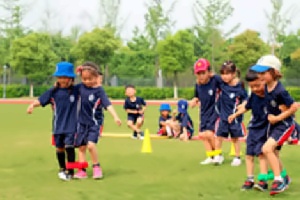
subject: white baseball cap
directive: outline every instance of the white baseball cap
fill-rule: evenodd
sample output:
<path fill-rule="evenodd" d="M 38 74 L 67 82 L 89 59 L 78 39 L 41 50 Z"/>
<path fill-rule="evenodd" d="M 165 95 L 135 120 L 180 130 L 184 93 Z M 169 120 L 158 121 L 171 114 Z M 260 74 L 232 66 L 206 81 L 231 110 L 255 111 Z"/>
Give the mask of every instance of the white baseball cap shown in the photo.
<path fill-rule="evenodd" d="M 252 70 L 258 72 L 264 72 L 272 68 L 278 71 L 280 71 L 281 66 L 281 62 L 280 61 L 276 56 L 272 55 L 266 55 L 262 57 L 257 61 L 256 65 L 252 66 L 251 69 Z"/>

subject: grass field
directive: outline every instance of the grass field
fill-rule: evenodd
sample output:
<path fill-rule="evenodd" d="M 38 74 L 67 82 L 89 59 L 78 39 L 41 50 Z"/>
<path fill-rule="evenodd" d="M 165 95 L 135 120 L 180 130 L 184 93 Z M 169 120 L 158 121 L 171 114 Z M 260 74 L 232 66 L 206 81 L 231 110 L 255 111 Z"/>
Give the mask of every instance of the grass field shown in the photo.
<path fill-rule="evenodd" d="M 51 108 L 37 108 L 32 116 L 25 113 L 27 105 L 0 105 L 1 126 L 0 155 L 1 160 L 0 169 L 0 199 L 19 200 L 52 200 L 56 199 L 89 200 L 95 199 L 108 200 L 124 200 L 131 199 L 142 200 L 165 199 L 169 200 L 218 199 L 244 200 L 257 199 L 274 199 L 267 194 L 254 191 L 241 192 L 240 187 L 245 178 L 245 165 L 234 168 L 230 166 L 231 159 L 228 155 L 230 144 L 226 142 L 224 146 L 225 155 L 227 159 L 223 166 L 202 166 L 198 163 L 205 158 L 202 142 L 198 141 L 191 141 L 186 143 L 175 140 L 152 140 L 153 154 L 141 154 L 142 141 L 125 138 L 113 138 L 103 137 L 98 145 L 100 159 L 104 172 L 105 179 L 97 181 L 91 179 L 83 180 L 73 180 L 69 182 L 62 182 L 57 177 L 57 166 L 54 149 L 50 144 L 51 124 Z M 282 152 L 282 158 L 292 179 L 292 183 L 286 192 L 275 197 L 277 199 L 300 199 L 300 183 L 299 158 L 300 146 L 285 146 Z M 121 129 L 113 124 L 111 117 L 106 113 L 104 133 L 129 133 L 125 123 L 126 118 L 121 106 L 115 106 L 123 121 Z M 157 131 L 158 106 L 149 106 L 146 115 L 145 128 L 149 128 L 151 134 Z M 197 109 L 193 109 L 190 113 L 195 122 L 197 118 Z M 245 122 L 250 118 L 247 114 Z M 296 116 L 300 119 L 299 111 Z"/>

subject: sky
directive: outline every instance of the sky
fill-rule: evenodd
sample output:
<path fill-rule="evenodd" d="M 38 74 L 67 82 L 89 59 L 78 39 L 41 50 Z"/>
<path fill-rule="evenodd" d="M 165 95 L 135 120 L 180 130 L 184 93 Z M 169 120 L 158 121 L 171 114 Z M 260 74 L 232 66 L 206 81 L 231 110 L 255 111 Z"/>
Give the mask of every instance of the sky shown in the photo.
<path fill-rule="evenodd" d="M 91 30 L 95 24 L 99 24 L 98 3 L 97 5 L 98 0 L 20 0 L 26 6 L 27 11 L 23 23 L 26 27 L 30 27 L 35 30 L 41 29 L 44 27 L 47 11 L 50 11 L 51 15 L 49 26 L 52 31 L 63 30 L 64 35 L 70 33 L 70 28 L 73 26 L 79 26 L 84 31 Z M 263 39 L 267 41 L 268 35 L 267 26 L 268 22 L 265 16 L 265 11 L 270 12 L 272 9 L 270 0 L 231 0 L 231 4 L 235 10 L 231 16 L 221 29 L 228 30 L 238 23 L 240 23 L 240 27 L 235 34 L 242 32 L 247 29 L 255 30 L 258 31 Z M 145 22 L 144 19 L 144 15 L 147 10 L 145 4 L 148 0 L 121 0 L 120 22 L 126 20 L 121 32 L 121 36 L 125 41 L 131 39 L 133 29 L 136 26 L 143 30 Z M 194 0 L 177 0 L 177 4 L 171 16 L 172 20 L 176 21 L 174 31 L 190 27 L 196 24 L 195 22 L 192 11 Z M 300 15 L 296 11 L 300 9 L 300 0 L 284 0 L 284 11 L 291 9 L 292 24 L 287 28 L 287 32 L 295 31 L 300 29 Z M 171 0 L 162 0 L 165 8 L 169 7 L 173 1 Z M 206 0 L 200 0 L 204 2 Z"/>

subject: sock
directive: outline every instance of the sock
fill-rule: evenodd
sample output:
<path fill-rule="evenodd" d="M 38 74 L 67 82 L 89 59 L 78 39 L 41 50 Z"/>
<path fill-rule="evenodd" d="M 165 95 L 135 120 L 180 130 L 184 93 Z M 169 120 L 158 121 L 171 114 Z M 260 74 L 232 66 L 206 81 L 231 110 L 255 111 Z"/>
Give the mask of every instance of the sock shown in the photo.
<path fill-rule="evenodd" d="M 268 181 L 268 174 L 262 174 L 262 173 L 258 175 L 257 179 L 260 181 L 264 181 L 264 182 Z"/>
<path fill-rule="evenodd" d="M 286 177 L 287 175 L 287 171 L 284 169 L 283 169 L 280 175 L 282 176 L 280 177 Z"/>
<path fill-rule="evenodd" d="M 65 158 L 65 152 L 56 152 L 56 156 L 58 161 L 59 166 L 61 170 L 65 170 L 66 169 Z"/>
<path fill-rule="evenodd" d="M 254 176 L 252 175 L 248 176 L 247 175 L 247 180 L 253 182 L 254 182 Z"/>
<path fill-rule="evenodd" d="M 215 155 L 222 155 L 222 150 L 221 149 L 219 150 L 215 150 Z"/>
<path fill-rule="evenodd" d="M 96 167 L 100 167 L 100 163 L 96 163 L 98 164 L 93 164 L 93 168 Z"/>
<path fill-rule="evenodd" d="M 68 162 L 75 162 L 75 151 L 74 147 L 66 147 L 67 159 Z M 68 171 L 70 175 L 73 175 L 74 173 L 74 169 L 69 169 Z"/>
<path fill-rule="evenodd" d="M 135 137 L 137 137 L 137 132 L 135 130 L 133 133 L 134 138 Z"/>
<path fill-rule="evenodd" d="M 168 126 L 166 126 L 167 137 L 168 136 L 172 136 L 172 131 L 170 127 Z"/>
<path fill-rule="evenodd" d="M 274 174 L 272 170 L 268 170 L 268 180 L 274 180 Z"/>
<path fill-rule="evenodd" d="M 282 177 L 280 176 L 276 176 L 275 175 L 274 180 L 280 181 L 283 181 Z"/>
<path fill-rule="evenodd" d="M 214 158 L 214 151 L 206 151 L 206 156 L 209 158 Z"/>

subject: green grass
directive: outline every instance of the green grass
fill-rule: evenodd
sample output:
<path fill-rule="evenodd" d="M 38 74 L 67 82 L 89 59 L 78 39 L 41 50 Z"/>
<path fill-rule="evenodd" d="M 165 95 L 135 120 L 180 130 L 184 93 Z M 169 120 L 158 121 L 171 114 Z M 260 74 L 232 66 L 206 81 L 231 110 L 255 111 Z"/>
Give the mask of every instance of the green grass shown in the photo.
<path fill-rule="evenodd" d="M 198 164 L 205 156 L 202 143 L 198 141 L 193 141 L 186 143 L 175 140 L 152 140 L 153 154 L 141 154 L 142 141 L 133 140 L 125 138 L 102 138 L 98 145 L 100 161 L 103 167 L 105 178 L 99 181 L 95 181 L 91 179 L 83 180 L 76 180 L 69 182 L 62 182 L 57 177 L 57 167 L 54 148 L 50 145 L 51 123 L 51 113 L 50 108 L 36 109 L 33 115 L 26 115 L 26 105 L 0 105 L 1 126 L 0 155 L 1 160 L 0 169 L 0 199 L 19 200 L 51 200 L 55 199 L 90 200 L 94 199 L 111 200 L 125 200 L 129 199 L 144 200 L 162 199 L 179 200 L 185 199 L 189 200 L 198 199 L 230 199 L 234 200 L 261 199 L 272 199 L 268 194 L 254 191 L 241 192 L 240 187 L 245 177 L 245 165 L 234 168 L 230 166 L 229 143 L 225 143 L 224 149 L 227 160 L 223 166 L 202 166 Z M 284 193 L 275 197 L 278 199 L 299 199 L 300 192 L 299 157 L 299 146 L 285 146 L 282 152 L 282 159 L 293 181 L 289 189 Z M 106 112 L 105 133 L 130 133 L 126 125 L 126 118 L 121 106 L 115 106 L 123 121 L 123 126 L 120 128 L 113 124 L 111 117 Z M 149 106 L 146 115 L 145 128 L 149 128 L 150 132 L 154 133 L 157 129 L 158 106 Z M 197 108 L 191 111 L 192 119 L 197 120 Z M 245 121 L 250 118 L 247 114 Z M 300 116 L 298 111 L 298 120 Z M 89 176 L 91 172 L 89 168 Z"/>

